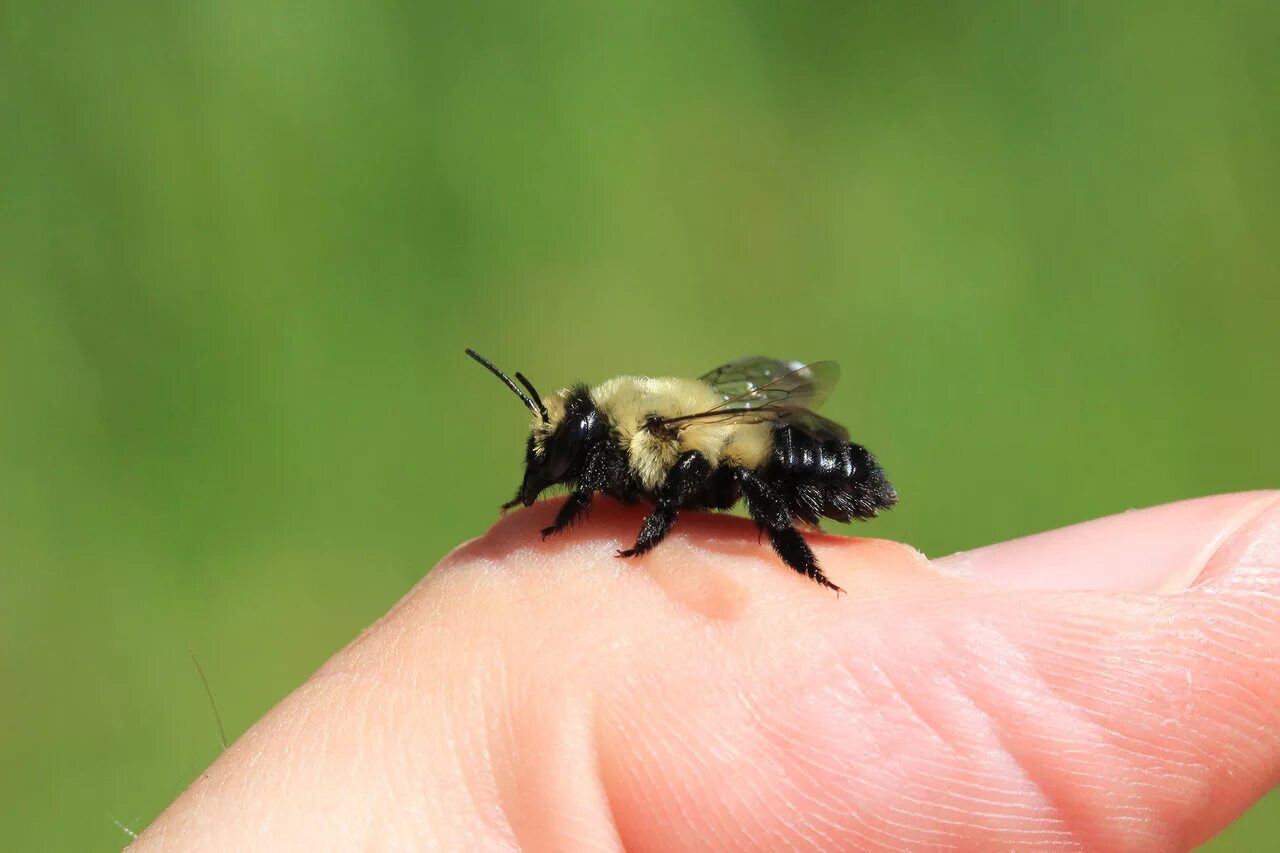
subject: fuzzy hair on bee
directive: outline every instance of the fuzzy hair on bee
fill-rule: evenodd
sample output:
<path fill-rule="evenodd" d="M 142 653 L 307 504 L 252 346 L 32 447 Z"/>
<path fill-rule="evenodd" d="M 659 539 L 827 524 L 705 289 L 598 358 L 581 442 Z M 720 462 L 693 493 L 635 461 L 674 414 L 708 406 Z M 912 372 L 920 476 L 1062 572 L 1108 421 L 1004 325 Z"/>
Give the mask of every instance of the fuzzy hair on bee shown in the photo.
<path fill-rule="evenodd" d="M 549 487 L 567 484 L 571 492 L 542 536 L 560 533 L 586 514 L 596 493 L 630 504 L 643 501 L 653 505 L 632 547 L 618 552 L 619 557 L 636 557 L 652 549 L 671 531 L 681 510 L 729 510 L 741 500 L 784 564 L 830 589 L 841 591 L 824 573 L 796 524 L 815 528 L 823 517 L 843 522 L 870 518 L 897 503 L 897 495 L 872 453 L 851 441 L 844 427 L 815 413 L 839 380 L 839 367 L 833 362 L 804 363 L 753 356 L 732 361 L 698 378 L 620 376 L 594 386 L 574 385 L 556 391 L 544 401 L 527 378 L 517 371 L 514 380 L 472 349 L 465 352 L 501 380 L 529 410 L 533 418 L 527 442 L 524 477 L 515 497 L 501 508 L 531 505 Z"/>

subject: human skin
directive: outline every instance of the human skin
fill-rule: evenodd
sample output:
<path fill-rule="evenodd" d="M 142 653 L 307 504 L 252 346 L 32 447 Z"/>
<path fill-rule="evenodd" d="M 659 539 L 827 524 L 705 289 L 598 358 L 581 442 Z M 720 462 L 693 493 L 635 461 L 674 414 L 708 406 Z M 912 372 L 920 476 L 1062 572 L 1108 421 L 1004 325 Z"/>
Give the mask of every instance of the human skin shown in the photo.
<path fill-rule="evenodd" d="M 1199 499 L 1116 516 L 931 562 L 906 544 L 812 535 L 821 564 L 847 594 L 838 596 L 782 566 L 742 518 L 688 514 L 662 546 L 639 560 L 614 559 L 640 526 L 641 510 L 600 500 L 590 518 L 569 533 L 542 541 L 556 501 L 515 513 L 444 559 L 407 596 L 234 743 L 135 843 L 145 849 L 292 849 L 559 850 L 1002 849 L 1185 850 L 1213 836 L 1280 779 L 1280 492 L 1251 492 Z"/>

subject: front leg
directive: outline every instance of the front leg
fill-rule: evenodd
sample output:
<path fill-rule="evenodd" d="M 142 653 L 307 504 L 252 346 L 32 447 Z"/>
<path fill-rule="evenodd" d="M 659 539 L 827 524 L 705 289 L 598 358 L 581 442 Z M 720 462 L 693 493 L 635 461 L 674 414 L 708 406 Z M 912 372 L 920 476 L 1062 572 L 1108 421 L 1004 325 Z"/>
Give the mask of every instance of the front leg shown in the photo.
<path fill-rule="evenodd" d="M 541 534 L 543 538 L 556 534 L 571 526 L 589 509 L 594 494 L 593 490 L 580 488 L 569 495 L 558 511 L 553 525 L 542 529 Z"/>
<path fill-rule="evenodd" d="M 688 451 L 680 456 L 668 475 L 659 493 L 656 507 L 645 520 L 637 539 L 632 548 L 617 552 L 619 557 L 630 557 L 644 554 L 663 540 L 675 524 L 678 510 L 689 503 L 692 498 L 703 490 L 711 475 L 710 465 L 698 451 Z"/>
<path fill-rule="evenodd" d="M 559 533 L 574 524 L 590 507 L 595 492 L 603 487 L 608 459 L 597 448 L 590 451 L 581 473 L 577 480 L 577 487 L 569 496 L 559 510 L 553 524 L 540 532 L 543 538 Z"/>

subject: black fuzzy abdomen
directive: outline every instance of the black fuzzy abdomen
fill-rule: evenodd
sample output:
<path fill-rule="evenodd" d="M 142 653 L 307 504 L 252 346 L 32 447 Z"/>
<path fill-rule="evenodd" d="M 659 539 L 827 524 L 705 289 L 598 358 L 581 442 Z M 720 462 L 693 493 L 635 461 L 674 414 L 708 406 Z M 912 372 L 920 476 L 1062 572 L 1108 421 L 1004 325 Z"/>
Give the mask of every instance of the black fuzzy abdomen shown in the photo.
<path fill-rule="evenodd" d="M 806 522 L 816 524 L 821 516 L 845 522 L 857 518 L 869 518 L 897 503 L 897 495 L 875 458 L 864 447 L 837 439 L 820 437 L 789 423 L 781 422 L 773 426 L 773 451 L 764 471 L 765 478 L 783 494 L 793 513 Z"/>

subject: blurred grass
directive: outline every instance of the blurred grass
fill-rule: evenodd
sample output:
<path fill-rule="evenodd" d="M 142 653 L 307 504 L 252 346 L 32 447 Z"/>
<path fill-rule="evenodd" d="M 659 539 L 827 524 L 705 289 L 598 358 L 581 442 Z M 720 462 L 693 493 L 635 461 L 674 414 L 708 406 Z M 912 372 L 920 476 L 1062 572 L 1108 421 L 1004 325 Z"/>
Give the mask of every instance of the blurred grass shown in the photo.
<path fill-rule="evenodd" d="M 200 657 L 234 737 L 405 590 L 452 545 L 483 530 L 517 481 L 525 417 L 460 351 L 469 344 L 545 386 L 630 372 L 694 374 L 741 353 L 842 361 L 847 378 L 829 409 L 882 457 L 904 499 L 899 510 L 863 530 L 943 553 L 1120 510 L 1211 492 L 1280 485 L 1275 445 L 1280 197 L 1279 9 L 1269 4 L 635 4 L 623 9 L 587 4 L 227 3 L 0 4 L 0 768 L 6 842 L 13 849 L 110 849 L 126 841 L 113 819 L 139 830 L 217 754 L 217 731 L 187 650 Z M 1271 797 L 1211 846 L 1218 851 L 1270 848 L 1280 824 L 1280 802 Z"/>

